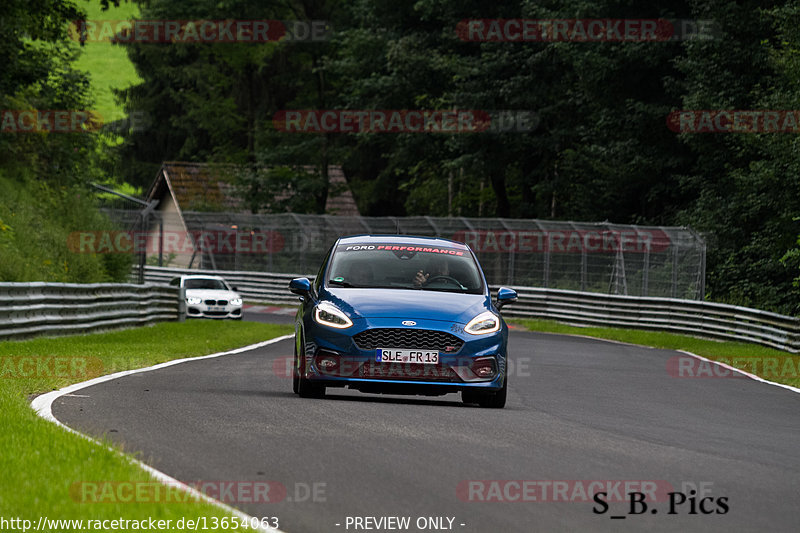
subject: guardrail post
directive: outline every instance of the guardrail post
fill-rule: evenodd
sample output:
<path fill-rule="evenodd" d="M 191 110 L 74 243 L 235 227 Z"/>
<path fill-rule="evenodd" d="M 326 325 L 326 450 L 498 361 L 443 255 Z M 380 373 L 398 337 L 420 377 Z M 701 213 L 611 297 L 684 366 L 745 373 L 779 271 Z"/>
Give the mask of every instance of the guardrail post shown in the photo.
<path fill-rule="evenodd" d="M 178 294 L 179 301 L 178 304 L 178 322 L 185 322 L 187 313 L 186 298 L 185 288 L 180 286 Z"/>

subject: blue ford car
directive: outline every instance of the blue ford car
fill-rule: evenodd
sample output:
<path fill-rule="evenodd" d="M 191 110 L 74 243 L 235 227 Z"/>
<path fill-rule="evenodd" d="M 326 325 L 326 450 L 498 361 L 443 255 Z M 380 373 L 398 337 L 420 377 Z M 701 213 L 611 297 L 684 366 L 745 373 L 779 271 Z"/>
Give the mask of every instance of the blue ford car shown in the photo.
<path fill-rule="evenodd" d="M 501 409 L 505 405 L 507 388 L 506 367 L 508 328 L 498 312 L 501 306 L 516 300 L 516 292 L 506 288 L 499 289 L 496 302 L 492 300 L 485 277 L 472 250 L 465 244 L 444 239 L 395 235 L 363 235 L 341 238 L 330 249 L 313 283 L 304 277 L 290 281 L 290 290 L 300 296 L 301 304 L 297 312 L 293 380 L 293 391 L 303 397 L 323 397 L 327 387 L 345 387 L 371 393 L 436 395 L 461 392 L 463 402 Z"/>

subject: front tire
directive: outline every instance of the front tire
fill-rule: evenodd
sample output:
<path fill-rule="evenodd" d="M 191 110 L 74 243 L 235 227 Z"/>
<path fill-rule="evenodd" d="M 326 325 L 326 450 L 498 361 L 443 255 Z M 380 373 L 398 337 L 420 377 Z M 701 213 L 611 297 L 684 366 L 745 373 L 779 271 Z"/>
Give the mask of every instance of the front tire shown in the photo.
<path fill-rule="evenodd" d="M 299 368 L 300 364 L 299 360 L 297 347 L 297 343 L 295 343 L 294 354 L 294 359 L 292 371 L 292 387 L 295 394 L 299 394 Z"/>
<path fill-rule="evenodd" d="M 479 403 L 478 395 L 479 394 L 472 390 L 463 390 L 461 394 L 462 394 L 462 402 L 466 404 L 475 404 Z"/>
<path fill-rule="evenodd" d="M 499 391 L 492 393 L 483 395 L 479 397 L 478 402 L 479 405 L 484 408 L 489 408 L 500 409 L 505 407 L 507 396 L 507 375 L 504 379 L 502 387 Z"/>
<path fill-rule="evenodd" d="M 501 390 L 487 393 L 476 390 L 462 390 L 462 402 L 466 404 L 477 404 L 483 408 L 504 408 L 507 397 L 507 376 L 505 376 Z"/>
<path fill-rule="evenodd" d="M 298 393 L 301 398 L 324 398 L 326 389 L 324 385 L 317 384 L 303 377 L 299 377 L 298 384 Z"/>
<path fill-rule="evenodd" d="M 293 391 L 303 398 L 324 398 L 326 387 L 313 382 L 304 377 L 305 371 L 305 357 L 299 355 L 297 345 L 295 345 L 295 364 L 293 368 Z M 304 347 L 306 345 L 300 344 Z"/>

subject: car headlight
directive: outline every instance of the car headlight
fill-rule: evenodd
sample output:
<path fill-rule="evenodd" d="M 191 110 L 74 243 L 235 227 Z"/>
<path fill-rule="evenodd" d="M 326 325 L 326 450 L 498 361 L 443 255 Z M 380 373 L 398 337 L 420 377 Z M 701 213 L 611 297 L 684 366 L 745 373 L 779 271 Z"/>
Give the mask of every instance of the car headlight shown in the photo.
<path fill-rule="evenodd" d="M 314 313 L 314 318 L 317 323 L 336 328 L 343 329 L 347 328 L 353 325 L 353 323 L 343 312 L 333 305 L 327 302 L 320 302 L 316 307 Z"/>
<path fill-rule="evenodd" d="M 201 303 L 202 299 L 198 297 L 187 297 L 186 300 L 189 305 L 196 305 Z"/>
<path fill-rule="evenodd" d="M 500 328 L 500 319 L 493 313 L 489 311 L 485 311 L 474 318 L 465 327 L 466 332 L 473 335 L 479 335 L 491 333 L 498 331 Z"/>
<path fill-rule="evenodd" d="M 234 298 L 230 300 L 230 304 L 234 306 L 238 306 L 242 304 L 242 299 L 240 298 Z"/>

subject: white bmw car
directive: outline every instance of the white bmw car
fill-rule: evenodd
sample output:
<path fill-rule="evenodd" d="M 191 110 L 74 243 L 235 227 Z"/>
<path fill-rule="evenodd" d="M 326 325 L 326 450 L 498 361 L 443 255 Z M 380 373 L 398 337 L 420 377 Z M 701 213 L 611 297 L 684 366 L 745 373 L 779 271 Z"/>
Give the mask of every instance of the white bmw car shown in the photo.
<path fill-rule="evenodd" d="M 170 281 L 170 285 L 185 288 L 187 309 L 187 317 L 200 317 L 221 319 L 228 318 L 240 320 L 242 316 L 242 297 L 222 277 L 206 275 L 187 275 L 174 278 Z"/>

